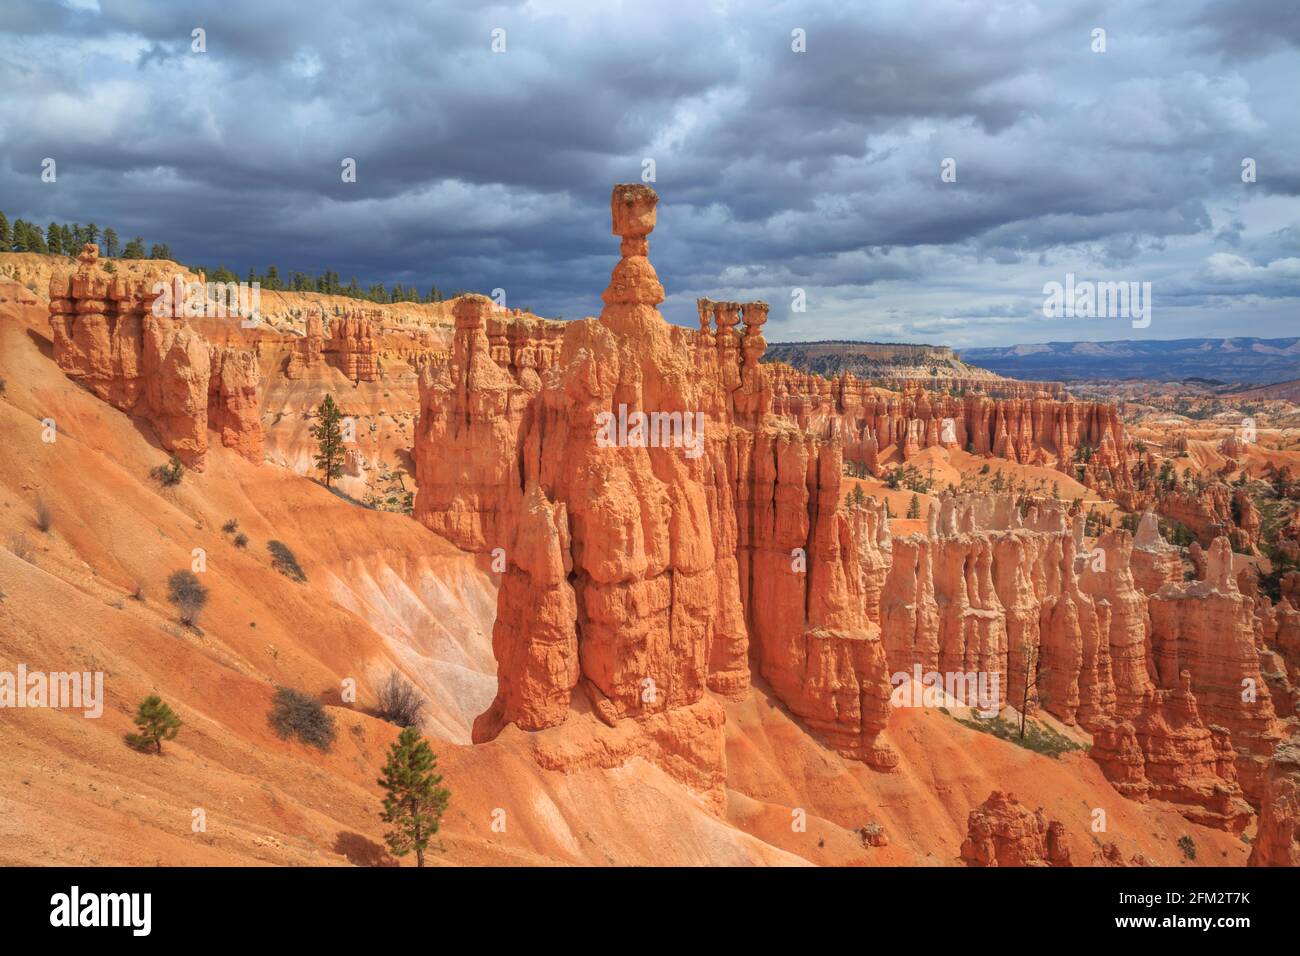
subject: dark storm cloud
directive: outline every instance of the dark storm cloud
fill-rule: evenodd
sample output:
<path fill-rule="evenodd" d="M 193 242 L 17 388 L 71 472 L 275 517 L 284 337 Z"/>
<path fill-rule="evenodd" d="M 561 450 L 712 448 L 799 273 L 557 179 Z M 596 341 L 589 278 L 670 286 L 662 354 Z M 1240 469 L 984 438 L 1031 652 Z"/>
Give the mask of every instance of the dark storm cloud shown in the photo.
<path fill-rule="evenodd" d="M 639 179 L 643 158 L 654 158 L 662 202 L 651 254 L 670 295 L 664 311 L 675 321 L 691 321 L 693 296 L 766 296 L 773 301 L 772 337 L 848 334 L 896 338 L 943 333 L 959 344 L 1063 336 L 1033 315 L 1043 282 L 1068 268 L 1153 281 L 1189 303 L 1199 294 L 1226 321 L 1285 321 L 1250 314 L 1254 281 L 1268 298 L 1294 298 L 1300 142 L 1293 119 L 1298 19 L 1294 4 L 968 3 L 908 0 L 849 15 L 840 4 L 784 4 L 753 10 L 692 3 L 646 6 L 370 2 L 336 5 L 240 0 L 194 4 L 122 0 L 65 4 L 18 1 L 0 6 L 0 207 L 12 218 L 92 221 L 163 242 L 188 263 L 341 271 L 346 279 L 509 292 L 510 303 L 570 317 L 595 312 L 616 253 L 606 210 L 611 183 Z M 59 160 L 58 184 L 39 182 L 42 158 Z M 1240 182 L 1242 157 L 1258 160 L 1259 183 Z M 790 314 L 791 289 L 805 289 L 810 312 Z M 356 159 L 358 182 L 341 183 L 340 160 Z M 943 159 L 956 159 L 957 183 L 939 181 Z M 1094 27 L 1107 29 L 1106 53 L 1090 49 Z M 206 30 L 207 53 L 191 52 L 193 29 Z M 793 29 L 806 30 L 807 53 L 791 52 Z M 506 53 L 490 51 L 493 29 L 506 30 Z"/>

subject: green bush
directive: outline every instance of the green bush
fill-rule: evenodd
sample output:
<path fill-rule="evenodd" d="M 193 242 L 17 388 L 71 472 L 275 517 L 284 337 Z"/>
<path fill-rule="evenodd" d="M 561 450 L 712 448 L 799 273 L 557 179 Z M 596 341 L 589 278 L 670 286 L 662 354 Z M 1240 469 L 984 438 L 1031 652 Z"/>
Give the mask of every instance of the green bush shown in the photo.
<path fill-rule="evenodd" d="M 171 455 L 168 464 L 164 466 L 160 465 L 151 470 L 151 477 L 158 481 L 165 487 L 171 487 L 177 485 L 182 481 L 185 470 L 183 464 L 176 455 Z"/>
<path fill-rule="evenodd" d="M 1027 719 L 1025 723 L 1025 735 L 1021 737 L 1017 723 L 998 718 L 975 718 L 971 719 L 958 718 L 958 722 L 971 729 L 994 736 L 1037 753 L 1056 759 L 1063 753 L 1087 749 L 1085 745 L 1077 743 L 1049 726 Z"/>

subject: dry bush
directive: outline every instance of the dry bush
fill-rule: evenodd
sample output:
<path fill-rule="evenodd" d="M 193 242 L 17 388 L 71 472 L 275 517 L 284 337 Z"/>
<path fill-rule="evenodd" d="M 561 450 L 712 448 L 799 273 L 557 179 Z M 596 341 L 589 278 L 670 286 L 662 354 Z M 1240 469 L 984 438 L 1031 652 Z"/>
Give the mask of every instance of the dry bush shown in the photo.
<path fill-rule="evenodd" d="M 38 496 L 35 503 L 35 518 L 38 529 L 44 533 L 49 533 L 53 526 L 54 520 L 52 512 L 44 498 Z"/>
<path fill-rule="evenodd" d="M 396 670 L 392 670 L 377 688 L 377 716 L 400 727 L 419 726 L 421 714 L 425 701 L 415 686 L 401 676 Z"/>
<path fill-rule="evenodd" d="M 168 601 L 178 607 L 181 622 L 190 626 L 195 626 L 207 599 L 208 591 L 198 580 L 193 572 L 186 570 L 179 570 L 170 575 L 167 580 L 168 590 Z"/>
<path fill-rule="evenodd" d="M 300 583 L 306 582 L 306 576 L 292 551 L 283 542 L 271 539 L 268 543 L 268 549 L 272 556 L 272 567 L 289 578 Z"/>
<path fill-rule="evenodd" d="M 314 746 L 323 751 L 328 751 L 335 738 L 336 732 L 333 716 L 326 711 L 320 701 L 309 694 L 290 688 L 282 687 L 277 690 L 273 698 L 273 707 L 268 717 L 270 725 L 283 740 L 295 736 L 304 743 Z"/>
<path fill-rule="evenodd" d="M 35 550 L 26 535 L 22 533 L 10 536 L 8 543 L 8 548 L 16 557 L 35 565 Z"/>

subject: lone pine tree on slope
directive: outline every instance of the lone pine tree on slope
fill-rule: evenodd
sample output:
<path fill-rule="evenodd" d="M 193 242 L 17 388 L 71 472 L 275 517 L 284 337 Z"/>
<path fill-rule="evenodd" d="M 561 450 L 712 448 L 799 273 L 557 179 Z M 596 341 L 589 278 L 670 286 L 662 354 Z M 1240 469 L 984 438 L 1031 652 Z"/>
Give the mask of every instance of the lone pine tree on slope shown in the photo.
<path fill-rule="evenodd" d="M 327 394 L 317 410 L 318 423 L 311 428 L 310 433 L 317 440 L 319 451 L 314 463 L 323 471 L 326 487 L 329 488 L 333 479 L 342 476 L 343 455 L 341 426 L 342 415 L 331 394 Z"/>
<path fill-rule="evenodd" d="M 157 754 L 162 755 L 161 741 L 175 739 L 182 721 L 156 693 L 144 699 L 140 704 L 134 721 L 141 732 L 127 735 L 127 743 L 137 750 L 146 751 L 153 748 Z"/>
<path fill-rule="evenodd" d="M 424 867 L 424 852 L 432 836 L 436 834 L 450 797 L 450 791 L 440 786 L 442 776 L 436 773 L 437 758 L 416 727 L 411 726 L 404 729 L 391 747 L 382 777 L 377 782 L 387 791 L 380 819 L 394 826 L 384 837 L 390 849 L 398 858 L 415 851 L 418 866 Z"/>

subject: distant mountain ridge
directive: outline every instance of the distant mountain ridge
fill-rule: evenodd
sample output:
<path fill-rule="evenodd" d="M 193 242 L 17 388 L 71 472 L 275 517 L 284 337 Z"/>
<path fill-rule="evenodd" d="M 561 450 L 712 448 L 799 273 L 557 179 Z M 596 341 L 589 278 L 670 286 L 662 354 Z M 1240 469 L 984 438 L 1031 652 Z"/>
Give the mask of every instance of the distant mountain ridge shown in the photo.
<path fill-rule="evenodd" d="M 831 376 L 847 372 L 863 378 L 905 379 L 930 377 L 934 378 L 975 380 L 997 378 L 984 369 L 973 367 L 961 361 L 950 347 L 940 345 L 887 343 L 839 340 L 770 343 L 762 358 L 766 362 L 779 361 L 817 374 Z"/>
<path fill-rule="evenodd" d="M 1102 378 L 1179 380 L 1189 378 L 1201 378 L 1215 381 L 1265 384 L 1300 378 L 1300 337 L 1280 338 L 1230 337 L 1165 340 L 1122 340 L 1099 342 L 1054 342 L 991 348 L 959 349 L 960 360 L 1012 378 L 1069 380 Z"/>

